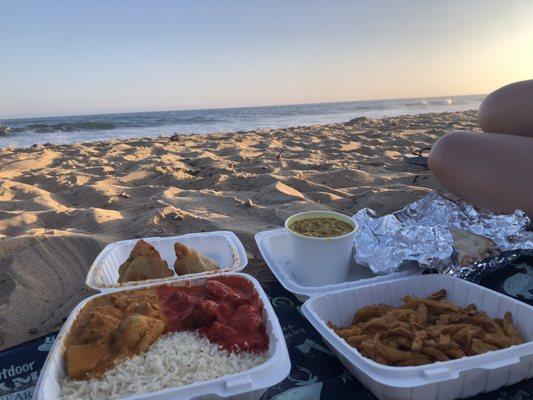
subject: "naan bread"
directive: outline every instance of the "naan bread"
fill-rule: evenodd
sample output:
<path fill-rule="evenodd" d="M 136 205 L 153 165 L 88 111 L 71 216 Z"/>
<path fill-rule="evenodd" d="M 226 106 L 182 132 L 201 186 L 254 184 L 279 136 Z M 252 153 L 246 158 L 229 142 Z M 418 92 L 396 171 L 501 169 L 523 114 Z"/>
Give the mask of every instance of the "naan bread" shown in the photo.
<path fill-rule="evenodd" d="M 453 228 L 449 228 L 453 238 L 453 246 L 457 254 L 459 265 L 466 266 L 489 257 L 494 256 L 499 252 L 494 242 L 489 238 L 467 231 Z"/>

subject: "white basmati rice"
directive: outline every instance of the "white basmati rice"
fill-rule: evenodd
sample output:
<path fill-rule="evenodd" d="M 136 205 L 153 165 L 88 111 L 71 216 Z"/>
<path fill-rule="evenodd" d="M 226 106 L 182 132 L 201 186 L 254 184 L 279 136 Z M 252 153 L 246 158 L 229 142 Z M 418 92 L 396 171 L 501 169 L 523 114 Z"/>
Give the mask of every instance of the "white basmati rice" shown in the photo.
<path fill-rule="evenodd" d="M 158 391 L 167 388 L 176 387 L 199 381 L 203 381 L 244 371 L 265 362 L 268 355 L 259 355 L 248 352 L 233 353 L 222 349 L 216 344 L 196 332 L 183 331 L 162 336 L 153 344 L 147 352 L 123 361 L 110 370 L 100 379 L 94 379 L 87 381 L 81 381 L 66 379 L 61 386 L 60 400 L 97 399 L 115 399 L 138 394 Z"/>

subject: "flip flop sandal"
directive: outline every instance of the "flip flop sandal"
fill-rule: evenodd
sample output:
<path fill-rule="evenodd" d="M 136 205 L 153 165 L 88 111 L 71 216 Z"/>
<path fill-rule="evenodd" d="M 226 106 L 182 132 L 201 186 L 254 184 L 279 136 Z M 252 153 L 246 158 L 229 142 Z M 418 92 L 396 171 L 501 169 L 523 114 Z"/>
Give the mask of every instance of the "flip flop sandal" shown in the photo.
<path fill-rule="evenodd" d="M 425 156 L 424 153 L 429 153 L 431 149 L 431 147 L 427 147 L 417 150 L 413 151 L 413 153 L 408 154 L 404 154 L 404 162 L 408 164 L 419 166 L 423 166 L 427 167 L 428 165 L 428 158 L 427 154 Z"/>

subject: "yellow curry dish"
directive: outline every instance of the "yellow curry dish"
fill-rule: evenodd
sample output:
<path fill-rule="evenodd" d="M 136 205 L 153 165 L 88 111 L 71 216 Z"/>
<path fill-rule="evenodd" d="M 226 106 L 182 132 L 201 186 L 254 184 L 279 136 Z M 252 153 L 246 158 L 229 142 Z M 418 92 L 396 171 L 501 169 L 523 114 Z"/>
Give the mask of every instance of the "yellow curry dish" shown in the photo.
<path fill-rule="evenodd" d="M 310 237 L 327 238 L 342 236 L 351 232 L 355 229 L 353 225 L 339 219 L 330 217 L 319 217 L 315 218 L 306 218 L 295 221 L 289 224 L 289 229 L 299 234 Z"/>

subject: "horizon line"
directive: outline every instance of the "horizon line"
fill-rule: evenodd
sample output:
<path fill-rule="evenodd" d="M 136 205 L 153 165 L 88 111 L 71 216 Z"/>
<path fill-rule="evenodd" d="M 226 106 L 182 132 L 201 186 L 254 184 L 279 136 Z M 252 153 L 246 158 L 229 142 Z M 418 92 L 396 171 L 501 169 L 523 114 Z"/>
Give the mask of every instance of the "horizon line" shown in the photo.
<path fill-rule="evenodd" d="M 217 110 L 236 109 L 259 108 L 285 107 L 290 106 L 300 106 L 309 105 L 330 104 L 364 102 L 378 101 L 397 100 L 430 99 L 457 97 L 484 96 L 487 94 L 467 94 L 465 95 L 448 95 L 430 96 L 404 97 L 384 98 L 360 100 L 346 100 L 319 102 L 301 103 L 292 103 L 261 105 L 239 106 L 191 108 L 166 109 L 146 111 L 132 111 L 103 113 L 67 114 L 40 116 L 5 118 L 0 118 L 0 121 L 9 121 L 31 119 L 44 119 L 51 118 L 74 117 L 101 116 L 106 115 L 139 114 L 182 111 L 194 111 Z"/>

